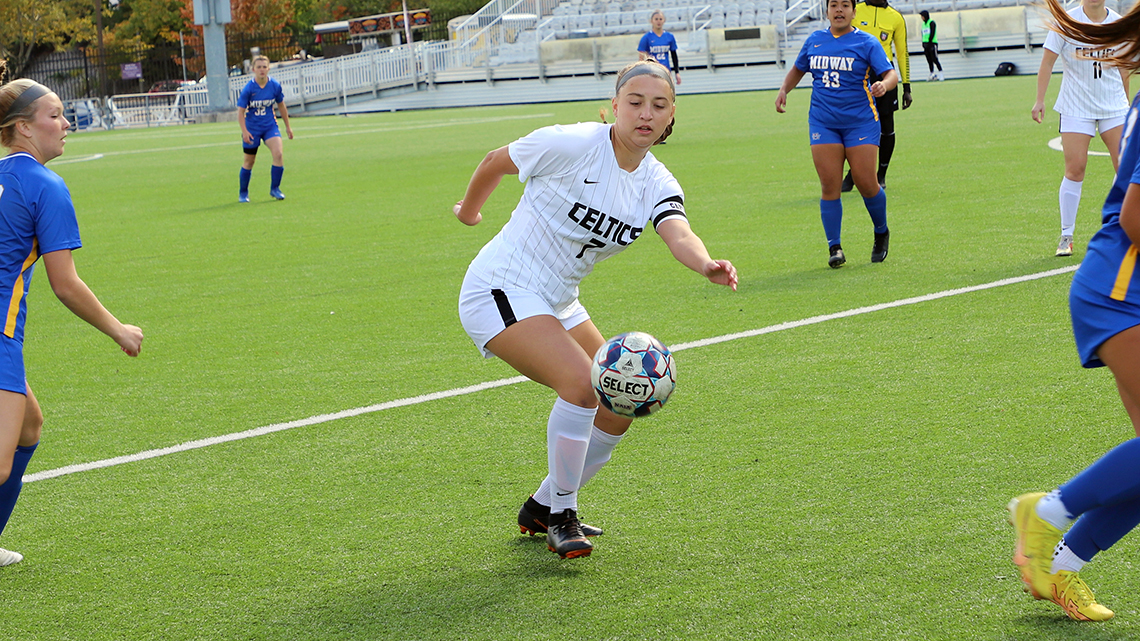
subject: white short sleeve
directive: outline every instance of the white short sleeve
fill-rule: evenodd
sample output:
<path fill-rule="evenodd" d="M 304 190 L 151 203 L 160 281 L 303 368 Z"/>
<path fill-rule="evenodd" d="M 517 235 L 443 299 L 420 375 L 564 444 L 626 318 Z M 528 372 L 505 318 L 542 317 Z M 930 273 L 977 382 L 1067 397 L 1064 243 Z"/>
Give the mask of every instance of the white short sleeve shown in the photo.
<path fill-rule="evenodd" d="M 532 176 L 546 176 L 562 174 L 574 168 L 575 163 L 588 153 L 598 142 L 599 130 L 604 128 L 608 136 L 609 126 L 598 123 L 579 123 L 575 125 L 557 125 L 541 128 L 509 144 L 508 149 L 510 157 L 519 170 L 519 181 L 524 182 Z"/>
<path fill-rule="evenodd" d="M 1052 52 L 1059 54 L 1061 53 L 1064 44 L 1064 40 L 1059 33 L 1050 29 L 1045 39 L 1044 48 Z"/>
<path fill-rule="evenodd" d="M 663 180 L 655 203 L 651 212 L 651 221 L 655 230 L 662 221 L 677 219 L 687 221 L 684 205 L 684 194 L 677 180 L 669 172 L 664 172 L 667 177 Z"/>

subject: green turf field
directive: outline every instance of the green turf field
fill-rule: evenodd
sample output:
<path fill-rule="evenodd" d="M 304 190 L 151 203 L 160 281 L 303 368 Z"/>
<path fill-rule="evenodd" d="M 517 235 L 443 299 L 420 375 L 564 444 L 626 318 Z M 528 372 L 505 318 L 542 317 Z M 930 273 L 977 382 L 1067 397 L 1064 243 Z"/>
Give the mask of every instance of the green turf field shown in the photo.
<path fill-rule="evenodd" d="M 1128 537 L 1081 573 L 1118 617 L 1106 624 L 1077 624 L 1021 592 L 1003 507 L 1017 493 L 1052 488 L 1132 434 L 1109 372 L 1079 367 L 1068 322 L 1068 273 L 680 351 L 678 391 L 662 413 L 636 423 L 608 466 L 582 491 L 581 515 L 606 530 L 590 558 L 563 562 L 514 526 L 516 509 L 545 475 L 545 422 L 554 395 L 533 382 L 510 385 L 28 483 L 0 545 L 24 553 L 26 561 L 0 570 L 0 639 L 1085 639 L 1140 637 L 1136 536 Z M 32 286 L 26 347 L 28 377 L 46 412 L 44 438 L 28 472 L 32 474 L 515 376 L 502 362 L 482 360 L 458 323 L 455 300 L 467 263 L 508 217 L 522 186 L 505 179 L 474 229 L 456 222 L 450 211 L 484 153 L 544 125 L 594 119 L 601 102 L 293 119 L 297 139 L 286 142 L 285 202 L 268 198 L 269 154 L 259 156 L 248 205 L 237 204 L 238 140 L 236 123 L 73 135 L 56 168 L 73 194 L 86 247 L 75 254 L 79 272 L 112 312 L 147 332 L 141 357 L 134 361 L 56 302 L 42 273 Z M 582 300 L 605 335 L 638 329 L 679 344 L 1076 265 L 1093 230 L 1113 173 L 1108 157 L 1090 157 L 1073 259 L 1055 259 L 1062 155 L 1045 144 L 1056 135 L 1056 114 L 1042 126 L 1030 120 L 1035 80 L 1027 76 L 914 85 L 915 106 L 897 115 L 898 146 L 888 179 L 892 250 L 885 264 L 869 264 L 873 230 L 858 195 L 845 195 L 847 267 L 829 270 L 807 137 L 808 90 L 791 93 L 788 114 L 775 114 L 773 92 L 681 97 L 674 136 L 655 152 L 685 186 L 688 217 L 715 257 L 731 259 L 740 270 L 739 292 L 712 285 L 677 263 L 651 232 L 584 282 Z"/>

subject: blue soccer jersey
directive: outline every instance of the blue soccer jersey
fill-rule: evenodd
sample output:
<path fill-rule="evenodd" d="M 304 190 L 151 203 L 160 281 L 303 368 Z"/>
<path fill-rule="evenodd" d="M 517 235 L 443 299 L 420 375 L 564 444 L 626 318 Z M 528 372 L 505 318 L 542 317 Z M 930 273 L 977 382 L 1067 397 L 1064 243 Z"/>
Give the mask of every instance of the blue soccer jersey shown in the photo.
<path fill-rule="evenodd" d="M 275 104 L 282 103 L 284 99 L 283 91 L 279 82 L 270 76 L 265 86 L 261 87 L 256 81 L 251 79 L 242 89 L 237 102 L 238 107 L 246 109 L 246 128 L 251 131 L 259 131 L 268 129 L 275 126 L 276 122 L 273 108 Z"/>
<path fill-rule="evenodd" d="M 30 285 L 34 264 L 40 255 L 62 250 L 73 250 L 81 247 L 78 224 L 68 188 L 56 173 L 42 165 L 28 153 L 19 152 L 0 159 L 0 217 L 4 224 L 0 226 L 0 302 L 6 309 L 3 334 L 19 342 L 23 340 L 26 311 L 26 295 Z"/>
<path fill-rule="evenodd" d="M 812 33 L 806 40 L 795 62 L 798 69 L 813 76 L 811 104 L 809 111 L 809 123 L 829 127 L 841 128 L 861 126 L 879 120 L 870 88 L 871 76 L 885 73 L 893 68 L 875 37 L 856 29 L 837 38 L 827 29 Z"/>
<path fill-rule="evenodd" d="M 1135 129 L 1140 111 L 1140 94 L 1127 114 L 1121 146 L 1122 150 L 1118 171 L 1102 210 L 1102 227 L 1090 241 L 1086 255 L 1074 277 L 1074 283 L 1079 284 L 1095 292 L 1119 301 L 1126 301 L 1140 306 L 1140 279 L 1135 277 L 1138 250 L 1119 223 L 1119 217 L 1126 192 L 1131 184 L 1140 184 L 1140 137 Z"/>
<path fill-rule="evenodd" d="M 643 35 L 638 46 L 638 51 L 648 55 L 671 71 L 677 71 L 672 68 L 670 52 L 678 50 L 677 43 L 673 34 L 669 32 L 663 32 L 661 36 L 657 36 L 654 32 L 651 31 Z"/>

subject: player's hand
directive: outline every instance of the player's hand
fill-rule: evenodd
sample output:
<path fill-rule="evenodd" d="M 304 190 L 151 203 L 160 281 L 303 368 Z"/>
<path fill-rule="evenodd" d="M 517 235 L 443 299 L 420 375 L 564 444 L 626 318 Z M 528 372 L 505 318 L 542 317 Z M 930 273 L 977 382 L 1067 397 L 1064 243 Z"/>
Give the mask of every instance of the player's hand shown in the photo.
<path fill-rule="evenodd" d="M 786 108 L 786 102 L 787 96 L 786 91 L 780 90 L 777 95 L 775 102 L 775 108 L 778 113 L 786 113 L 785 106 Z"/>
<path fill-rule="evenodd" d="M 904 91 L 902 95 L 902 109 L 905 110 L 909 108 L 912 104 L 912 95 L 910 91 Z"/>
<path fill-rule="evenodd" d="M 294 134 L 291 128 L 289 127 L 286 128 L 288 139 L 293 140 L 294 138 Z"/>
<path fill-rule="evenodd" d="M 453 212 L 460 221 L 469 226 L 473 226 L 478 224 L 481 222 L 482 218 L 481 212 L 476 212 L 474 216 L 466 218 L 461 214 L 462 210 L 463 200 L 459 200 L 453 208 Z"/>
<path fill-rule="evenodd" d="M 243 142 L 247 144 L 252 144 L 253 140 L 252 134 L 247 131 L 243 131 L 242 136 Z"/>
<path fill-rule="evenodd" d="M 675 83 L 676 85 L 680 85 L 682 81 L 679 72 L 675 72 Z"/>
<path fill-rule="evenodd" d="M 1035 104 L 1031 112 L 1032 119 L 1038 123 L 1043 123 L 1044 106 L 1043 102 L 1039 101 L 1035 103 Z"/>
<path fill-rule="evenodd" d="M 139 327 L 131 325 L 124 324 L 120 333 L 115 339 L 120 346 L 123 352 L 132 357 L 137 357 L 141 350 L 141 345 L 143 338 L 143 332 Z"/>
<path fill-rule="evenodd" d="M 872 84 L 871 88 L 871 92 L 872 96 L 876 98 L 884 96 L 886 92 L 886 90 L 882 82 L 880 81 Z"/>
<path fill-rule="evenodd" d="M 703 272 L 710 282 L 717 284 L 729 286 L 733 291 L 737 290 L 738 279 L 736 269 L 728 260 L 714 260 L 705 265 Z"/>

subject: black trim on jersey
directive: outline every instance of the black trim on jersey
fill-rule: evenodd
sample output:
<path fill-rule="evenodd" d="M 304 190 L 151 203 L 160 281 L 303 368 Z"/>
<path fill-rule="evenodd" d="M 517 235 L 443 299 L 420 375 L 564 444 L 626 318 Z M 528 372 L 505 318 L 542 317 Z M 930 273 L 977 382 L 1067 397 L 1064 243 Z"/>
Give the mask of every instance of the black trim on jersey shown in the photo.
<path fill-rule="evenodd" d="M 684 202 L 682 196 L 678 195 L 674 195 L 666 198 L 660 201 L 654 206 L 654 210 L 666 203 L 675 202 L 682 206 L 680 209 L 670 208 L 654 217 L 651 221 L 655 230 L 659 222 L 664 218 L 678 213 L 687 219 L 684 212 L 683 207 Z"/>
<path fill-rule="evenodd" d="M 680 215 L 687 220 L 687 217 L 683 211 L 679 210 L 668 210 L 663 212 L 657 216 L 651 221 L 655 230 L 656 230 L 658 224 L 662 219 L 676 215 Z"/>
<path fill-rule="evenodd" d="M 517 322 L 515 315 L 505 294 L 502 289 L 492 289 L 491 293 L 506 328 Z"/>

